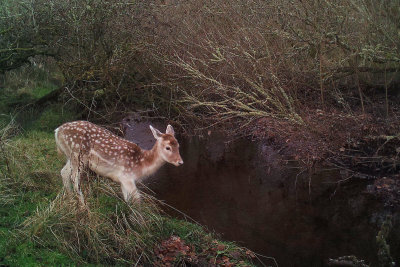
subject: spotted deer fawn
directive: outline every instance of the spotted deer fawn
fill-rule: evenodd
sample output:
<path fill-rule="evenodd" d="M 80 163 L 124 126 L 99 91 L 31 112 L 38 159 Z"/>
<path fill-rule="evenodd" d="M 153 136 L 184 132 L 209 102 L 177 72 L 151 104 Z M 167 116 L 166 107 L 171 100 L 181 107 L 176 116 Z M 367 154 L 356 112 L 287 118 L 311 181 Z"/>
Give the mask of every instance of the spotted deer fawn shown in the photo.
<path fill-rule="evenodd" d="M 128 202 L 131 198 L 135 200 L 140 200 L 140 195 L 137 189 L 135 182 L 142 178 L 150 175 L 154 173 L 166 162 L 179 166 L 183 164 L 179 151 L 179 144 L 175 138 L 173 127 L 168 124 L 165 135 L 151 126 L 150 127 L 156 142 L 151 150 L 143 150 L 136 144 L 115 135 L 108 130 L 86 121 L 77 121 L 64 124 L 55 130 L 55 138 L 58 151 L 64 153 L 68 161 L 61 171 L 61 174 L 64 186 L 70 192 L 73 184 L 74 189 L 79 196 L 80 201 L 84 204 L 84 198 L 79 186 L 80 173 L 83 169 L 88 167 L 97 174 L 110 178 L 116 182 L 120 183 L 124 199 Z"/>

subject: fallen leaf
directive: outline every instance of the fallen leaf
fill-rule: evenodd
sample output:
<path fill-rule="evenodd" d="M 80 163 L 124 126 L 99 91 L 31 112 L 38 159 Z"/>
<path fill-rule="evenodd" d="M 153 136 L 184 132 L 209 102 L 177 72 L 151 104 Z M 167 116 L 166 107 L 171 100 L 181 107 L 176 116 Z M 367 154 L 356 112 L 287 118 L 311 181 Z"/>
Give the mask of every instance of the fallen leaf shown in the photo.
<path fill-rule="evenodd" d="M 221 244 L 220 243 L 217 247 L 217 250 L 220 251 L 224 251 L 225 249 L 225 245 Z"/>
<path fill-rule="evenodd" d="M 235 250 L 236 251 L 231 252 L 230 255 L 231 257 L 235 259 L 239 259 L 241 255 L 241 253 L 240 252 Z"/>

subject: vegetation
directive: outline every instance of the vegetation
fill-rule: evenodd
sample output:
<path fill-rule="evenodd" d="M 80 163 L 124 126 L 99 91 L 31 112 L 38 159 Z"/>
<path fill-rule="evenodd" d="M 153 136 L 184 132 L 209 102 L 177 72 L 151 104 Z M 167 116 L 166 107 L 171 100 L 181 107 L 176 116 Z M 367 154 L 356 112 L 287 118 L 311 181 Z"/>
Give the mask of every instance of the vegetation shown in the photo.
<path fill-rule="evenodd" d="M 152 115 L 170 120 L 184 132 L 220 124 L 231 132 L 275 140 L 276 143 L 292 145 L 293 156 L 304 158 L 309 166 L 328 157 L 349 146 L 349 140 L 357 140 L 366 136 L 397 136 L 399 124 L 398 92 L 400 59 L 399 19 L 400 2 L 363 0 L 343 1 L 238 1 L 207 0 L 195 1 L 111 1 L 99 0 L 81 1 L 37 0 L 29 1 L 2 1 L 0 28 L 2 35 L 0 58 L 2 72 L 21 65 L 17 62 L 37 63 L 38 58 L 13 49 L 17 47 L 32 48 L 39 57 L 46 55 L 53 59 L 63 77 L 63 102 L 80 108 L 86 119 L 112 123 L 131 111 L 147 111 Z"/>
<path fill-rule="evenodd" d="M 128 205 L 123 200 L 117 185 L 88 173 L 83 186 L 88 205 L 82 207 L 78 199 L 66 194 L 63 190 L 59 172 L 65 162 L 64 158 L 56 152 L 53 130 L 63 122 L 75 119 L 78 114 L 55 103 L 42 107 L 30 107 L 26 104 L 42 95 L 42 80 L 33 77 L 34 82 L 28 77 L 23 78 L 29 85 L 24 90 L 26 97 L 20 98 L 21 91 L 8 88 L 1 89 L 0 96 L 20 105 L 14 106 L 20 115 L 8 116 L 6 111 L 14 112 L 10 107 L 10 102 L 5 101 L 0 104 L 3 114 L 0 131 L 0 265 L 9 266 L 36 266 L 43 265 L 50 266 L 87 264 L 100 265 L 156 264 L 163 265 L 185 263 L 205 265 L 210 261 L 222 261 L 244 266 L 251 265 L 250 252 L 240 248 L 233 244 L 219 241 L 199 225 L 170 218 L 159 209 L 161 204 L 147 195 L 141 205 Z M 13 83 L 6 83 L 10 86 L 20 79 L 12 79 Z M 23 116 L 31 114 L 28 119 Z M 53 86 L 45 90 L 52 90 Z"/>
<path fill-rule="evenodd" d="M 118 200 L 113 188 L 99 180 L 87 189 L 91 196 L 86 209 L 79 209 L 73 199 L 66 198 L 59 190 L 58 172 L 63 161 L 54 154 L 52 132 L 61 122 L 81 118 L 109 123 L 121 118 L 127 111 L 143 111 L 171 120 L 184 131 L 222 124 L 224 129 L 274 141 L 311 168 L 316 162 L 326 159 L 336 167 L 349 171 L 350 166 L 384 175 L 396 173 L 399 167 L 399 124 L 400 10 L 400 1 L 353 0 L 349 1 L 315 0 L 230 1 L 218 0 L 109 1 L 105 0 L 31 0 L 0 1 L 0 109 L 1 137 L 0 142 L 1 188 L 1 233 L 4 237 L 1 242 L 0 264 L 14 265 L 46 258 L 53 265 L 74 263 L 111 264 L 131 264 L 161 260 L 169 257 L 165 249 L 159 247 L 157 256 L 152 245 L 164 239 L 164 246 L 182 248 L 187 255 L 199 255 L 200 248 L 220 256 L 225 255 L 210 248 L 218 248 L 207 233 L 193 225 L 174 221 L 162 215 L 150 198 L 143 207 L 130 207 Z M 200 260 L 191 256 L 172 260 Z M 356 177 L 352 169 L 349 177 Z M 177 233 L 181 239 L 170 236 Z"/>
<path fill-rule="evenodd" d="M 335 109 L 349 115 L 369 112 L 377 104 L 374 95 L 385 95 L 385 117 L 391 114 L 389 94 L 391 89 L 398 81 L 400 38 L 398 34 L 399 5 L 397 1 L 372 1 L 368 0 L 338 1 L 237 1 L 204 0 L 200 1 L 165 1 L 161 3 L 150 1 L 78 1 L 38 0 L 29 2 L 21 1 L 2 1 L 0 31 L 2 35 L 1 68 L 3 72 L 29 61 L 32 55 L 50 55 L 55 58 L 65 77 L 68 90 L 88 108 L 102 109 L 106 116 L 124 109 L 152 109 L 162 115 L 180 119 L 181 124 L 186 123 L 240 121 L 242 126 L 259 118 L 269 117 L 281 120 L 287 120 L 294 124 L 306 125 L 304 108 Z"/>
<path fill-rule="evenodd" d="M 387 216 L 387 218 L 382 223 L 381 228 L 376 237 L 376 240 L 378 248 L 378 254 L 379 262 L 380 266 L 395 266 L 395 261 L 394 263 L 393 259 L 390 254 L 390 247 L 387 242 L 386 240 L 388 237 L 392 227 L 392 220 L 391 216 Z"/>

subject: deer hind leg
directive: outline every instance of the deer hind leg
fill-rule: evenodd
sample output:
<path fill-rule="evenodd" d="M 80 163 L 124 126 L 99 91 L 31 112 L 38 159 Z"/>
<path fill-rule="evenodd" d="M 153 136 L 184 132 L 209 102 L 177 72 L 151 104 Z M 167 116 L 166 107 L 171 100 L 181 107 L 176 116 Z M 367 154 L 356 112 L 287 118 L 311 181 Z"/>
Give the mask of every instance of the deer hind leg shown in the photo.
<path fill-rule="evenodd" d="M 73 172 L 72 173 L 72 177 L 71 177 L 73 182 L 74 190 L 78 195 L 79 199 L 82 204 L 84 204 L 84 200 L 82 192 L 80 188 L 80 173 L 79 168 L 74 168 Z"/>
<path fill-rule="evenodd" d="M 61 173 L 63 184 L 67 191 L 70 192 L 72 191 L 71 174 L 72 176 L 72 167 L 70 161 L 71 160 L 68 160 L 65 166 L 62 168 Z"/>
<path fill-rule="evenodd" d="M 135 184 L 133 181 L 127 181 L 129 182 L 125 182 L 121 183 L 121 187 L 123 195 L 125 201 L 128 202 L 131 200 L 135 202 L 140 202 L 140 197 L 141 199 L 140 193 L 139 193 Z"/>

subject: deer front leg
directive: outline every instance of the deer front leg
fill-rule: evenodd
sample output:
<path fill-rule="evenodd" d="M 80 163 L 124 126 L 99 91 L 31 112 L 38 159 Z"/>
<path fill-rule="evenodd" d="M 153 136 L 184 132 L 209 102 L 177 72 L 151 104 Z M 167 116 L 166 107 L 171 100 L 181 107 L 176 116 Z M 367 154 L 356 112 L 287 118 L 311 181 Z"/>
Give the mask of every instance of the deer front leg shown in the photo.
<path fill-rule="evenodd" d="M 135 202 L 138 201 L 139 203 L 140 199 L 140 193 L 139 193 L 135 184 L 133 181 L 123 181 L 125 182 L 121 182 L 121 187 L 123 195 L 125 201 L 128 202 L 131 200 Z"/>
<path fill-rule="evenodd" d="M 79 199 L 82 204 L 84 204 L 84 199 L 83 194 L 80 189 L 80 174 L 79 169 L 74 169 L 72 173 L 72 178 L 74 186 L 74 189 L 75 191 L 78 195 Z"/>
<path fill-rule="evenodd" d="M 74 191 L 79 195 L 79 199 L 82 204 L 84 204 L 84 200 L 83 195 L 79 187 L 79 180 L 80 176 L 79 169 L 78 167 L 74 167 L 70 160 L 68 160 L 66 164 L 61 171 L 62 181 L 63 179 L 63 184 L 69 194 L 70 193 L 72 192 L 72 184 L 73 182 Z"/>
<path fill-rule="evenodd" d="M 82 205 L 83 204 L 84 206 L 84 198 L 82 193 L 80 189 L 80 175 L 81 177 L 79 162 L 72 162 L 70 163 L 71 167 L 71 179 L 73 182 L 74 191 L 78 194 L 79 199 Z"/>

